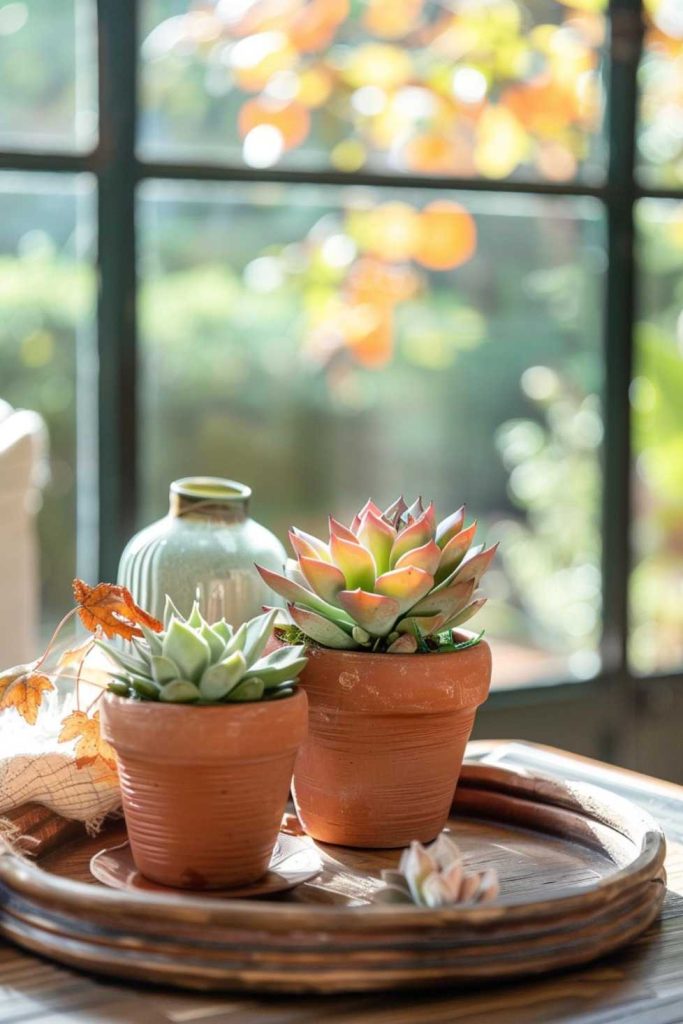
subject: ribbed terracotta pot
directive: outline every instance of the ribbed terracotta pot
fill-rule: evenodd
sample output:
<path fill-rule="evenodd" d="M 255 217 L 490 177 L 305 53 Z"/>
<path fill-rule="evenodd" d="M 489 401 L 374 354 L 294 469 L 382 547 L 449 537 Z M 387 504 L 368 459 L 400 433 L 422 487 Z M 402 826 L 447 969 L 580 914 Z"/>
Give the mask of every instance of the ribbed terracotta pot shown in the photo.
<path fill-rule="evenodd" d="M 307 833 L 321 842 L 358 847 L 385 848 L 406 846 L 412 840 L 431 841 L 438 835 L 447 820 L 477 707 L 487 698 L 491 676 L 491 648 L 483 642 L 458 652 L 402 655 L 310 648 L 308 663 L 299 680 L 309 698 L 309 731 L 295 762 L 293 789 L 297 812 Z"/>
<path fill-rule="evenodd" d="M 116 750 L 123 805 L 132 854 L 138 870 L 149 879 L 165 885 L 191 889 L 224 888 L 251 883 L 266 873 L 288 797 L 295 755 L 307 729 L 307 698 L 300 688 L 293 696 L 273 701 L 214 706 L 194 706 L 135 701 L 106 694 L 101 712 L 103 736 Z"/>

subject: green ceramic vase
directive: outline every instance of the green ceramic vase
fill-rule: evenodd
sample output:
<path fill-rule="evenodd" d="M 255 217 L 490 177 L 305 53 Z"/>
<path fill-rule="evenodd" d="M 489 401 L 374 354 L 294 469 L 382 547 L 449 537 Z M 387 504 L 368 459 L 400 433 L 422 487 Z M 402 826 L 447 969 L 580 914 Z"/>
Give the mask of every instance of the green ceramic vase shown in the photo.
<path fill-rule="evenodd" d="M 263 582 L 254 567 L 255 562 L 280 572 L 286 559 L 284 548 L 275 536 L 247 515 L 251 489 L 239 482 L 213 477 L 189 477 L 172 482 L 170 489 L 170 508 L 167 516 L 136 534 L 126 546 L 119 563 L 118 582 L 129 589 L 137 603 L 159 618 L 163 615 L 166 593 L 183 615 L 189 615 L 194 599 L 198 600 L 202 614 L 209 623 L 224 618 L 235 626 L 260 613 L 262 605 L 282 604 Z"/>

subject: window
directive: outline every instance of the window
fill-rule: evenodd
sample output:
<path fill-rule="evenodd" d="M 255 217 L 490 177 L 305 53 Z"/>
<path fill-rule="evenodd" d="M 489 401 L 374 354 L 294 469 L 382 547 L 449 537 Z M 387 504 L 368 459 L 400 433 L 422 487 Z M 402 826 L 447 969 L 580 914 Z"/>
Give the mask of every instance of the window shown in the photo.
<path fill-rule="evenodd" d="M 680 76 L 683 29 L 676 0 L 612 0 L 498 0 L 441 4 L 426 0 L 281 0 L 121 0 L 28 0 L 0 4 L 0 242 L 3 257 L 0 395 L 45 413 L 53 436 L 53 473 L 41 519 L 46 616 L 53 619 L 73 572 L 112 578 L 123 542 L 135 527 L 163 513 L 169 480 L 192 471 L 230 475 L 254 486 L 254 514 L 282 536 L 291 521 L 319 530 L 328 509 L 347 514 L 370 494 L 382 501 L 418 485 L 444 509 L 465 494 L 490 538 L 504 541 L 482 622 L 497 648 L 497 708 L 541 701 L 563 689 L 577 702 L 594 700 L 612 680 L 629 691 L 683 665 L 683 346 L 681 342 L 683 235 Z M 94 312 L 93 249 L 100 288 Z"/>

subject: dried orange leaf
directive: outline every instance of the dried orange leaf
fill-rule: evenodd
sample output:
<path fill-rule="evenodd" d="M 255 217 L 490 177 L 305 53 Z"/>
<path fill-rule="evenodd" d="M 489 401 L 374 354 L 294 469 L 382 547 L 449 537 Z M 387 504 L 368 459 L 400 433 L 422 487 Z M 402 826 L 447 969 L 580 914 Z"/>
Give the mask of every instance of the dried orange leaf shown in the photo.
<path fill-rule="evenodd" d="M 104 583 L 91 587 L 80 579 L 74 579 L 73 584 L 73 591 L 76 602 L 80 606 L 78 610 L 82 623 L 89 631 L 95 632 L 98 626 L 109 639 L 118 636 L 130 641 L 133 636 L 142 636 L 142 631 L 137 627 L 141 624 L 155 632 L 159 632 L 164 628 L 162 623 L 135 604 L 131 594 L 125 587 Z"/>
<path fill-rule="evenodd" d="M 0 711 L 13 707 L 24 719 L 29 725 L 34 725 L 37 720 L 38 711 L 42 703 L 43 693 L 55 688 L 47 676 L 37 673 L 33 673 L 33 665 L 19 665 L 0 675 Z"/>
<path fill-rule="evenodd" d="M 79 768 L 94 764 L 100 759 L 110 770 L 115 770 L 116 764 L 113 748 L 101 737 L 98 710 L 91 718 L 84 711 L 74 711 L 63 720 L 62 729 L 59 735 L 59 742 L 65 742 L 77 740 L 74 750 L 76 757 L 76 764 Z"/>
<path fill-rule="evenodd" d="M 63 669 L 74 666 L 80 669 L 82 662 L 93 646 L 93 641 L 89 636 L 80 644 L 73 648 L 66 649 L 60 656 L 57 663 L 57 668 L 60 672 Z"/>

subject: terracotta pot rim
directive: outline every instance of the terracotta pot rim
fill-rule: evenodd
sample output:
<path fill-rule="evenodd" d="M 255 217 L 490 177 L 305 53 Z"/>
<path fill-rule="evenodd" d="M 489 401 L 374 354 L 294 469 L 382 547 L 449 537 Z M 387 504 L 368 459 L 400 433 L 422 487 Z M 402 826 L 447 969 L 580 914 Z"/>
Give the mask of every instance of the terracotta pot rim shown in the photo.
<path fill-rule="evenodd" d="M 278 700 L 245 702 L 241 704 L 192 707 L 141 700 L 135 709 L 133 700 L 108 693 L 102 705 L 102 734 L 120 755 L 139 758 L 143 760 L 185 764 L 278 758 L 285 750 L 297 748 L 306 732 L 308 698 L 302 687 L 290 697 Z"/>

